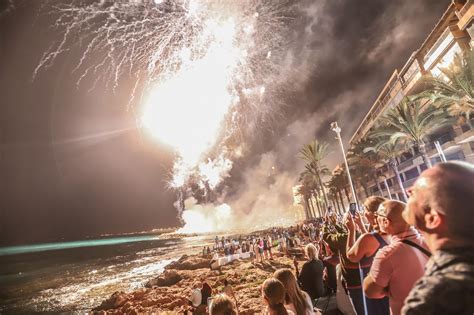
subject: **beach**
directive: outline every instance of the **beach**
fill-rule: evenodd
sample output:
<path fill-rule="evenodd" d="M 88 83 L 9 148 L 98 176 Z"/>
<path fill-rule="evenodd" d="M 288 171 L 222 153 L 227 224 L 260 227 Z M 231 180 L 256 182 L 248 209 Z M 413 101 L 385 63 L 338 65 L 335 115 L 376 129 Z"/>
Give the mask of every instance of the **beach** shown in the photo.
<path fill-rule="evenodd" d="M 141 288 L 150 280 L 163 272 L 165 266 L 185 255 L 199 252 L 205 244 L 211 244 L 211 236 L 201 235 L 190 235 L 186 236 L 173 234 L 171 235 L 119 235 L 87 240 L 18 246 L 0 249 L 0 314 L 28 314 L 42 312 L 53 314 L 83 314 L 100 305 L 102 301 L 117 291 L 132 292 Z"/>
<path fill-rule="evenodd" d="M 276 252 L 273 259 L 259 262 L 251 258 L 236 260 L 215 270 L 210 269 L 211 257 L 205 257 L 201 254 L 191 255 L 184 255 L 177 261 L 166 266 L 164 272 L 156 278 L 150 279 L 147 286 L 128 293 L 124 292 L 116 292 L 110 298 L 103 301 L 101 305 L 93 309 L 94 314 L 116 314 L 163 313 L 183 313 L 190 309 L 188 298 L 194 288 L 198 288 L 202 281 L 206 281 L 213 289 L 213 295 L 222 292 L 224 279 L 227 279 L 232 287 L 236 297 L 239 314 L 252 314 L 259 313 L 265 308 L 260 291 L 260 285 L 278 269 L 283 268 L 293 268 L 293 260 Z"/>

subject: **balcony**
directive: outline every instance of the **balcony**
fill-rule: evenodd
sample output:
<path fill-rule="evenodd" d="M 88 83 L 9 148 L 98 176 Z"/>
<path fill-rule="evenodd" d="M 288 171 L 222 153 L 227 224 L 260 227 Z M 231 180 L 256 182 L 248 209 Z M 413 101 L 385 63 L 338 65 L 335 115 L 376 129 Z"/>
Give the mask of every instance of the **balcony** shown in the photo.
<path fill-rule="evenodd" d="M 414 157 L 410 158 L 406 160 L 398 165 L 399 170 L 403 170 L 409 167 L 414 165 L 414 159 L 417 157 Z"/>
<path fill-rule="evenodd" d="M 468 0 L 465 4 L 460 10 L 456 12 L 457 18 L 458 16 L 459 21 L 457 25 L 458 26 L 460 30 L 464 30 L 466 28 L 473 18 L 474 14 L 474 1 L 472 0 Z"/>
<path fill-rule="evenodd" d="M 416 85 L 422 77 L 422 67 L 419 62 L 416 58 L 416 53 L 414 53 L 407 62 L 400 72 L 400 76 L 402 81 L 404 94 L 406 95 L 410 95 Z"/>
<path fill-rule="evenodd" d="M 403 183 L 404 188 L 407 189 L 411 187 L 412 187 L 415 182 L 417 178 L 418 177 L 414 178 L 413 178 L 404 182 Z"/>

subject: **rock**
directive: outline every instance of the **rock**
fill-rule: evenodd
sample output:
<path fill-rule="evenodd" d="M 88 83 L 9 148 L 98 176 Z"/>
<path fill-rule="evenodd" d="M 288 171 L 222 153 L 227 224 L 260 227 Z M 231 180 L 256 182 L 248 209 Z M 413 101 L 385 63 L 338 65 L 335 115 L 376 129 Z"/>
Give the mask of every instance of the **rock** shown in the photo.
<path fill-rule="evenodd" d="M 186 270 L 194 270 L 204 268 L 210 268 L 210 259 L 196 256 L 193 256 L 183 255 L 180 259 L 176 261 L 171 263 L 165 267 L 165 269 Z"/>
<path fill-rule="evenodd" d="M 123 305 L 130 299 L 129 295 L 122 291 L 118 291 L 114 293 L 113 293 L 111 297 L 108 299 L 102 302 L 100 306 L 94 308 L 94 311 L 98 311 L 117 308 Z"/>
<path fill-rule="evenodd" d="M 145 287 L 150 288 L 155 286 L 160 287 L 171 286 L 179 282 L 182 278 L 180 274 L 179 274 L 174 270 L 166 270 L 165 272 L 156 278 L 149 281 L 145 284 Z"/>
<path fill-rule="evenodd" d="M 147 292 L 148 291 L 144 288 L 140 289 L 136 290 L 138 291 L 133 292 L 133 297 L 134 299 L 138 299 L 144 296 Z"/>

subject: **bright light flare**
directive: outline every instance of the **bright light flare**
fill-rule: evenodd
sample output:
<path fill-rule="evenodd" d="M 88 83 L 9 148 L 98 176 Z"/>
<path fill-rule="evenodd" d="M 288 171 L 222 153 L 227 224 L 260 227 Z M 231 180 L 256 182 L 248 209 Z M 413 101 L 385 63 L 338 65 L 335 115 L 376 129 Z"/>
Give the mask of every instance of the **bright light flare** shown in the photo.
<path fill-rule="evenodd" d="M 225 203 L 217 206 L 210 204 L 200 205 L 196 204 L 196 200 L 194 198 L 190 198 L 186 201 L 187 207 L 186 205 L 187 210 L 183 211 L 182 216 L 185 223 L 185 226 L 175 232 L 179 233 L 183 233 L 187 234 L 192 233 L 207 233 L 221 231 L 227 231 L 233 228 L 232 224 L 235 223 L 231 220 L 232 214 L 232 210 L 230 206 Z"/>
<path fill-rule="evenodd" d="M 142 122 L 151 135 L 172 146 L 178 151 L 185 167 L 192 168 L 196 166 L 203 157 L 204 153 L 214 145 L 225 117 L 234 101 L 231 82 L 237 66 L 242 60 L 242 51 L 234 45 L 235 25 L 231 18 L 223 22 L 212 20 L 208 21 L 202 33 L 200 44 L 190 48 L 186 47 L 177 53 L 181 61 L 181 67 L 178 71 L 163 82 L 158 82 L 151 92 L 143 110 Z M 193 49 L 199 48 L 210 40 L 211 42 L 204 56 L 199 59 L 193 59 Z"/>

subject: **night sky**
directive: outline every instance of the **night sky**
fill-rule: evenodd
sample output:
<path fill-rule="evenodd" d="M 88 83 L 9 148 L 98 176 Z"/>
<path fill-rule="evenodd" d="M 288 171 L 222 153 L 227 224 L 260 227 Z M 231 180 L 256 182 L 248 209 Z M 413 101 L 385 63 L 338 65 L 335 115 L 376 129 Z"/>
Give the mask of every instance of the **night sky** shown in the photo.
<path fill-rule="evenodd" d="M 78 52 L 73 50 L 60 56 L 52 66 L 43 71 L 32 81 L 32 75 L 43 53 L 58 38 L 58 32 L 51 28 L 51 17 L 44 13 L 49 8 L 38 9 L 42 1 L 24 1 L 0 1 L 0 245 L 5 245 L 76 239 L 110 233 L 126 233 L 179 225 L 173 204 L 176 195 L 166 187 L 173 161 L 173 154 L 170 148 L 147 138 L 136 128 L 133 116 L 127 109 L 128 91 L 133 82 L 128 78 L 122 78 L 122 88 L 114 92 L 100 84 L 88 93 L 88 82 L 76 87 L 77 78 L 72 74 L 72 60 L 77 60 Z M 449 4 L 449 1 L 420 0 L 385 1 L 381 0 L 330 0 L 324 1 L 300 1 L 297 20 L 292 25 L 286 43 L 294 78 L 284 104 L 266 128 L 246 140 L 248 149 L 244 157 L 236 162 L 225 184 L 226 197 L 235 200 L 244 189 L 245 179 L 269 163 L 286 178 L 269 191 L 264 187 L 257 194 L 280 194 L 277 190 L 296 183 L 302 165 L 295 156 L 299 148 L 314 137 L 334 144 L 334 137 L 329 130 L 329 123 L 336 119 L 343 128 L 343 138 L 347 142 L 396 67 L 401 67 L 413 51 L 419 47 Z M 333 144 L 326 162 L 332 167 L 340 160 L 340 153 Z"/>

